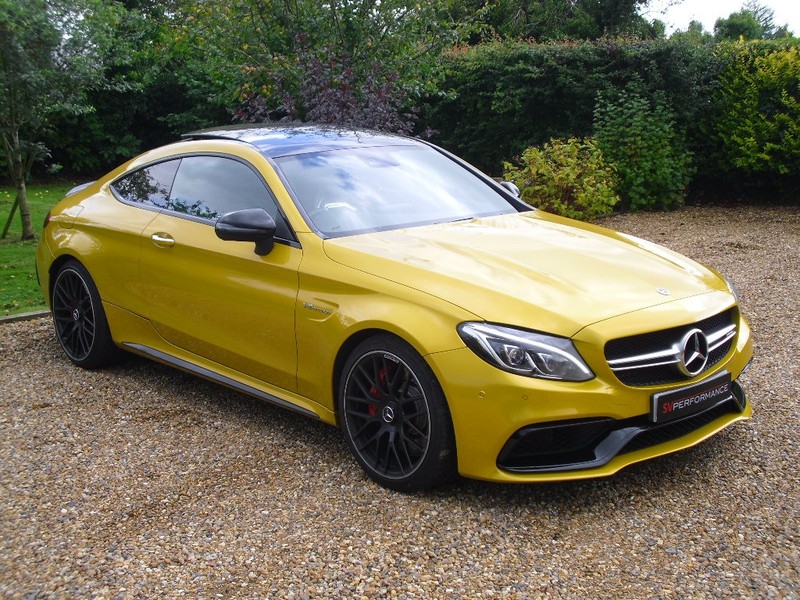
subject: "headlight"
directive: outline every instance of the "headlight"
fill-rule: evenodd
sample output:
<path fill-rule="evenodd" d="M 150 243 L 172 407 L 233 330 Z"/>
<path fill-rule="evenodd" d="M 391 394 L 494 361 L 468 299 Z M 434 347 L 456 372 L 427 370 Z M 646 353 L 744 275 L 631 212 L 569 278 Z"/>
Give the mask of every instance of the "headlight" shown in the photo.
<path fill-rule="evenodd" d="M 574 381 L 587 381 L 595 376 L 577 352 L 570 339 L 487 323 L 468 322 L 458 325 L 459 335 L 469 348 L 487 362 L 505 371 L 526 376 L 555 380 Z"/>

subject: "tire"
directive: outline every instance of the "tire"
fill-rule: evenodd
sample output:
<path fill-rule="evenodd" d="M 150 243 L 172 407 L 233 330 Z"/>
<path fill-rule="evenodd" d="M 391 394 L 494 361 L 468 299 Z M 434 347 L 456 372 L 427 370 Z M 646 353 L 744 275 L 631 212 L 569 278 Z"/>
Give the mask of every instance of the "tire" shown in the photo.
<path fill-rule="evenodd" d="M 95 285 L 87 270 L 78 261 L 70 260 L 59 269 L 53 284 L 51 303 L 55 329 L 58 340 L 67 357 L 77 366 L 87 369 L 94 369 L 119 362 L 123 352 L 114 344 L 99 294 Z"/>
<path fill-rule="evenodd" d="M 394 336 L 381 335 L 366 340 L 357 346 L 346 361 L 342 373 L 338 398 L 342 431 L 350 449 L 370 478 L 387 488 L 408 492 L 423 490 L 448 481 L 456 475 L 456 457 L 453 427 L 446 400 L 433 372 L 424 360 L 411 346 Z"/>

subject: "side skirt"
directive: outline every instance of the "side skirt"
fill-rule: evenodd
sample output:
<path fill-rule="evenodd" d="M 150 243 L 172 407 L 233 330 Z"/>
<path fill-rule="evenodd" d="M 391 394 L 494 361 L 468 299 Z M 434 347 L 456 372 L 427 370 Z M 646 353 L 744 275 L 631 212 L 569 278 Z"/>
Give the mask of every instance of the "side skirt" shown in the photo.
<path fill-rule="evenodd" d="M 284 408 L 311 418 L 320 419 L 318 414 L 255 388 L 200 366 L 147 346 L 136 343 L 125 342 L 121 345 L 129 351 L 142 355 L 168 365 L 230 388 L 258 398 Z"/>

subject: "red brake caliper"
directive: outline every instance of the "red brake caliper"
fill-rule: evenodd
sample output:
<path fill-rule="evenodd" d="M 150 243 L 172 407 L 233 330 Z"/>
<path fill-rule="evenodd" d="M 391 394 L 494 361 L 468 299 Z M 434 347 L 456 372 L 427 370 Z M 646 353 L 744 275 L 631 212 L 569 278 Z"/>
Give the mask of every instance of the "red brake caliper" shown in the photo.
<path fill-rule="evenodd" d="M 374 385 L 370 388 L 370 394 L 374 399 L 379 400 L 381 399 L 382 395 L 379 389 Z M 376 416 L 378 412 L 378 404 L 369 404 L 368 408 L 368 412 L 369 416 Z M 379 371 L 378 375 L 381 383 L 386 383 L 386 370 L 382 367 Z"/>

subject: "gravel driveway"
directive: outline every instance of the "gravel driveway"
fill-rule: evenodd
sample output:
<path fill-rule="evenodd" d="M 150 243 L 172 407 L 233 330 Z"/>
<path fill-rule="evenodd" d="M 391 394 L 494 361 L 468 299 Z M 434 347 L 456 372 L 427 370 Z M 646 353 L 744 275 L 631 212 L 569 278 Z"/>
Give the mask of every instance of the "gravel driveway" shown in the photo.
<path fill-rule="evenodd" d="M 336 430 L 136 357 L 120 367 L 90 373 L 71 366 L 58 347 L 48 319 L 0 325 L 0 595 L 10 598 L 138 598 L 142 597 L 253 598 L 395 597 L 399 598 L 556 597 L 575 598 L 800 597 L 800 451 L 798 447 L 800 212 L 795 208 L 687 208 L 674 213 L 623 215 L 602 223 L 668 246 L 725 272 L 735 283 L 755 332 L 756 360 L 744 380 L 756 415 L 694 449 L 629 468 L 613 478 L 576 483 L 509 486 L 463 481 L 421 495 L 404 495 L 381 489 L 363 476 Z"/>

